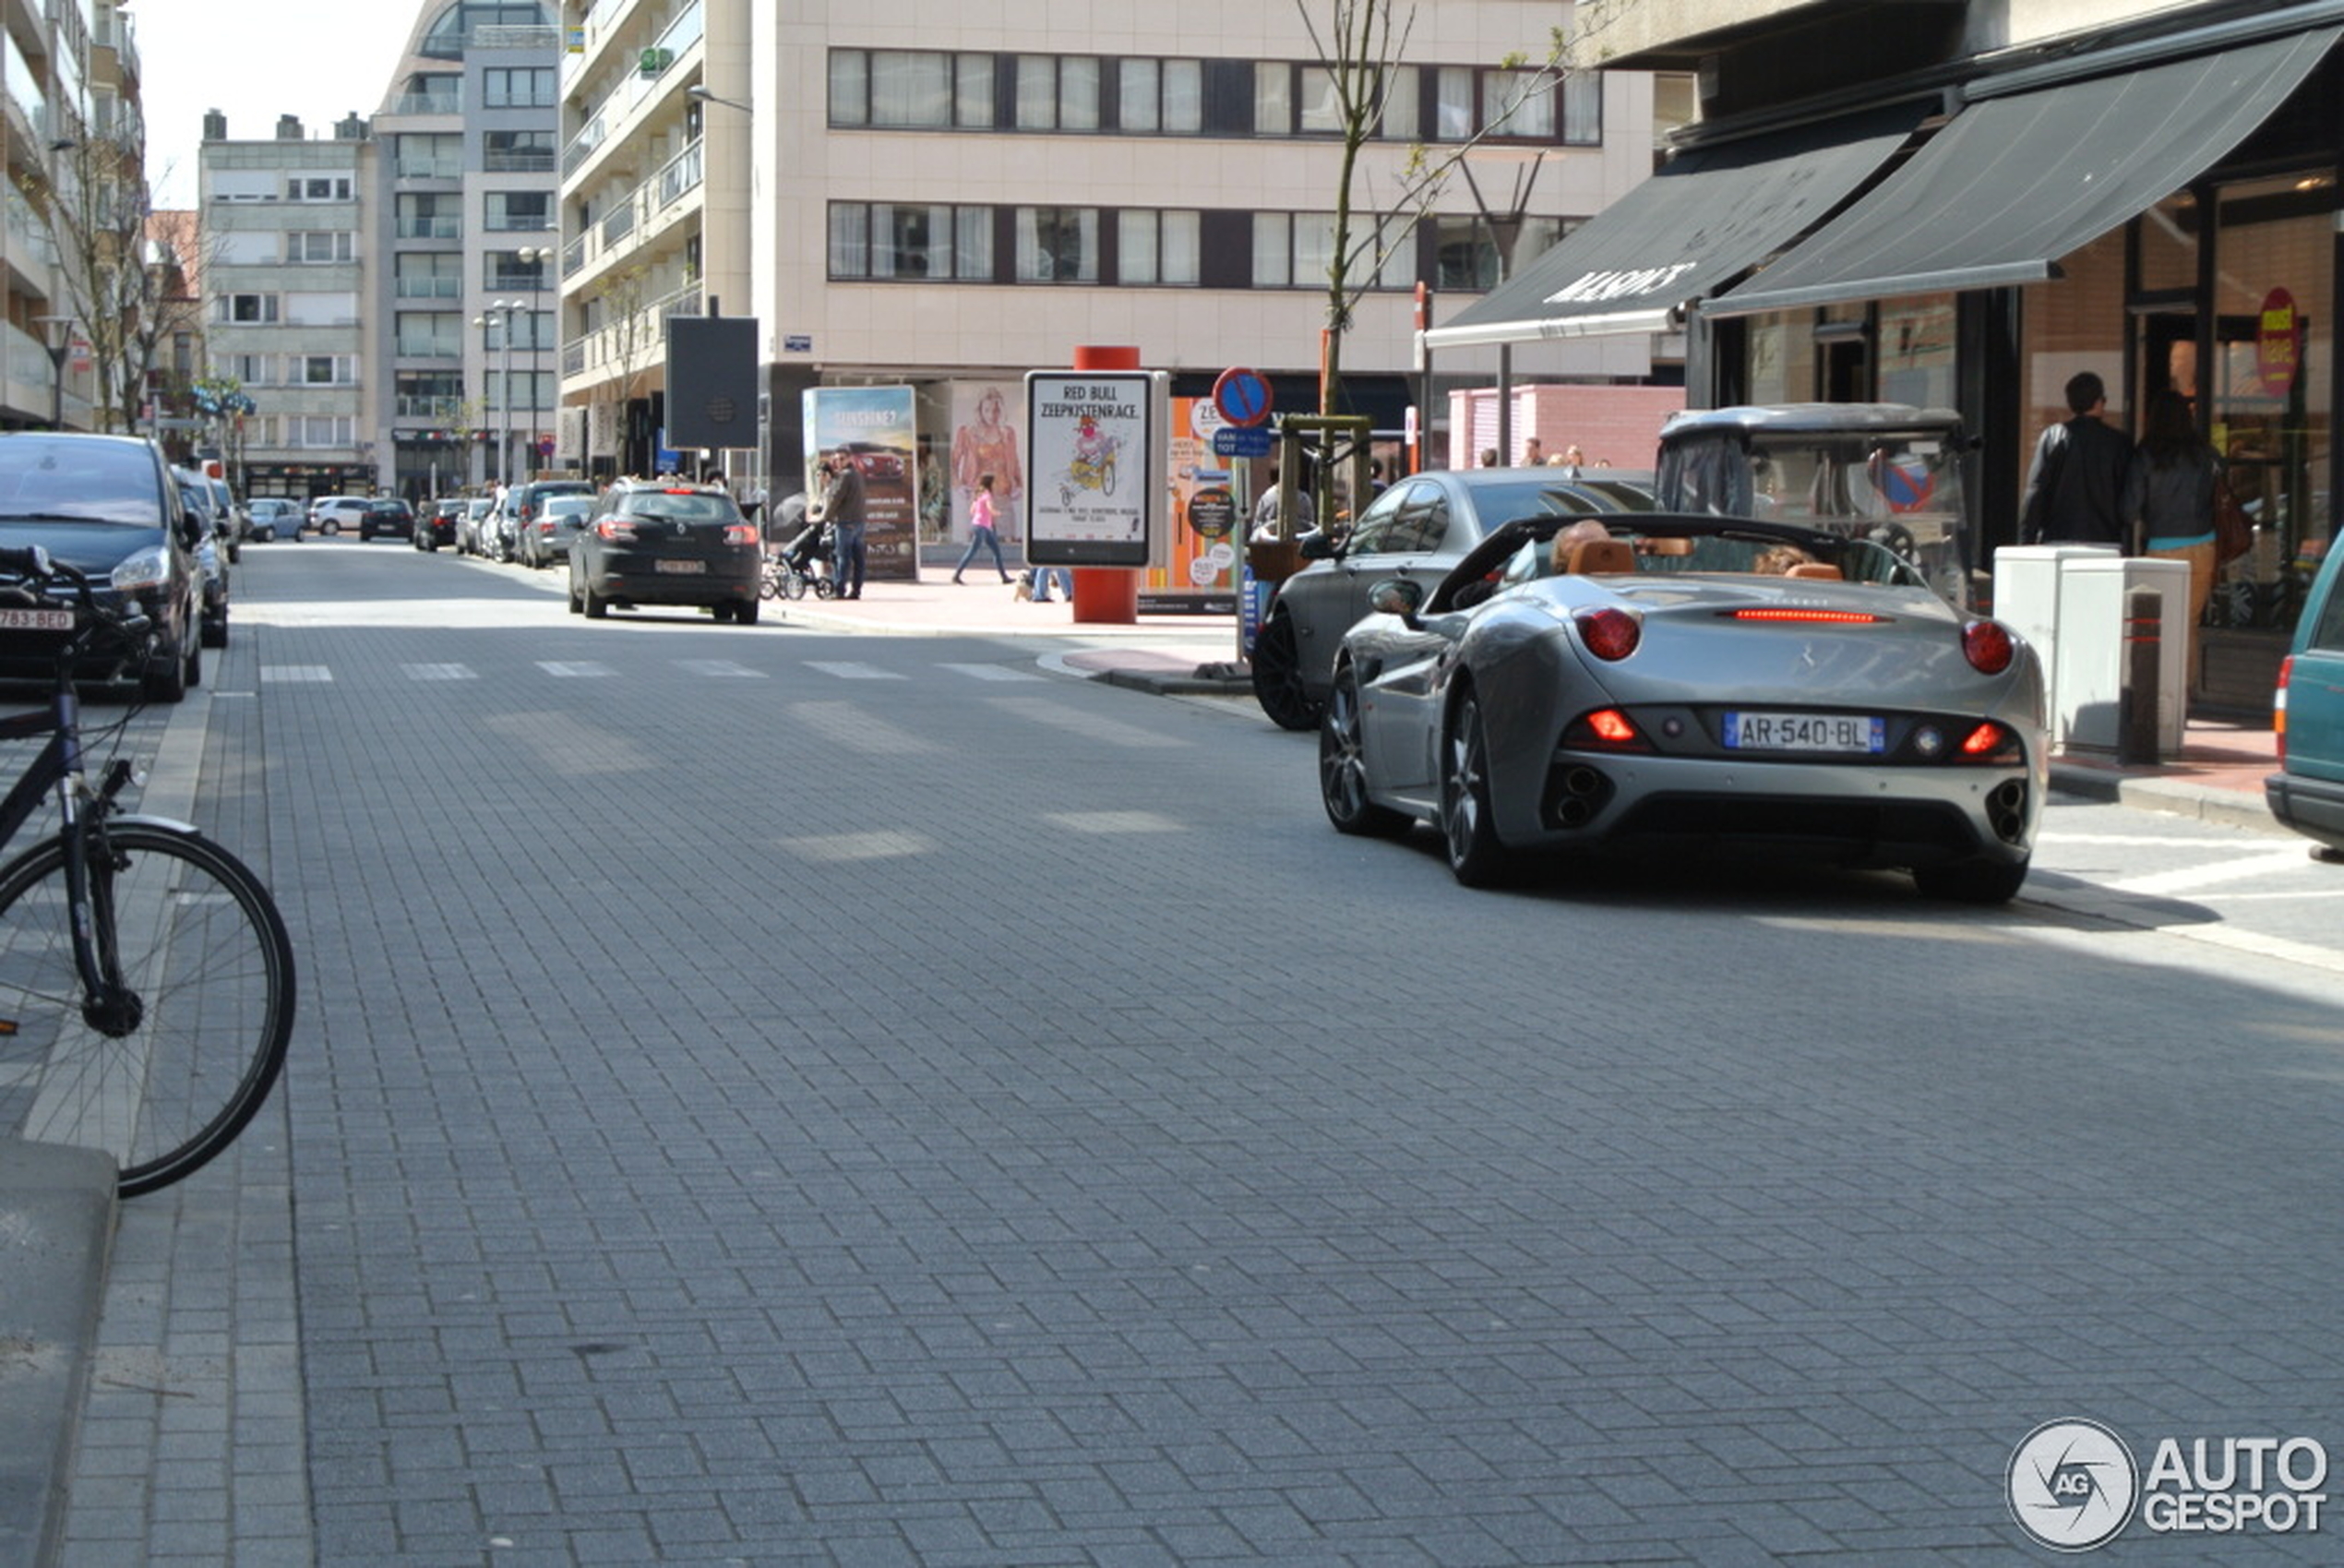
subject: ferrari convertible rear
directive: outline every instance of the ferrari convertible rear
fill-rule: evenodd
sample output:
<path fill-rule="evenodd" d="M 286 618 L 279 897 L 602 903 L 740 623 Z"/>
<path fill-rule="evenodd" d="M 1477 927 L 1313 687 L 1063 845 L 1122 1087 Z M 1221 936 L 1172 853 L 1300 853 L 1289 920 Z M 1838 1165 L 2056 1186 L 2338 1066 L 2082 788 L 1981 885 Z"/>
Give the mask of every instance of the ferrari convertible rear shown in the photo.
<path fill-rule="evenodd" d="M 2033 652 L 1998 623 L 1955 609 L 1879 545 L 1824 532 L 1735 519 L 1658 514 L 1584 521 L 1549 518 L 1507 524 L 1427 593 L 1405 581 L 1379 585 L 1379 609 L 1345 634 L 1321 734 L 1321 792 L 1331 821 L 1346 833 L 1399 833 L 1420 820 L 1439 829 L 1454 875 L 1470 886 L 1510 880 L 1561 852 L 1647 848 L 1701 853 L 1730 845 L 1844 866 L 1907 868 L 1924 894 L 1967 901 L 2004 902 L 2024 881 L 2047 783 L 2040 675 Z"/>

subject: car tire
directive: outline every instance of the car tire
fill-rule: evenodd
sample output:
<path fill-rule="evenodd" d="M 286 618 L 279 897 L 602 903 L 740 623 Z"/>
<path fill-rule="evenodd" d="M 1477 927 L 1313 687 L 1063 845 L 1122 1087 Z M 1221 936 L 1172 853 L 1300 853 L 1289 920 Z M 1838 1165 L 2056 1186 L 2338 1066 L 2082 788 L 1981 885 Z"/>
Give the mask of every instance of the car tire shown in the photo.
<path fill-rule="evenodd" d="M 745 626 L 755 625 L 759 617 L 760 607 L 757 598 L 749 597 L 734 603 L 733 616 L 735 624 Z"/>
<path fill-rule="evenodd" d="M 200 646 L 217 649 L 226 648 L 228 642 L 229 626 L 227 614 L 224 608 L 216 620 L 208 620 L 203 623 L 199 634 Z"/>
<path fill-rule="evenodd" d="M 1979 859 L 1914 868 L 1912 875 L 1917 891 L 1924 897 L 1940 901 L 1976 904 L 1999 904 L 2007 903 L 2018 893 L 2028 873 L 2029 861 L 2023 858 L 2015 863 Z"/>
<path fill-rule="evenodd" d="M 142 682 L 143 696 L 150 702 L 177 703 L 184 700 L 192 683 L 188 677 L 189 660 L 174 657 L 165 666 L 149 666 Z"/>
<path fill-rule="evenodd" d="M 1460 884 L 1474 888 L 1501 887 L 1515 881 L 1523 869 L 1520 858 L 1510 854 L 1496 832 L 1489 781 L 1487 731 L 1477 695 L 1468 686 L 1463 692 L 1443 737 L 1441 752 L 1440 808 L 1444 847 L 1453 874 Z"/>
<path fill-rule="evenodd" d="M 583 602 L 579 581 L 573 573 L 568 581 L 567 596 L 568 608 L 569 613 L 574 615 L 582 613 Z"/>
<path fill-rule="evenodd" d="M 1322 804 L 1332 825 L 1342 833 L 1389 838 L 1405 834 L 1414 820 L 1405 813 L 1379 805 L 1370 798 L 1364 745 L 1363 712 L 1356 668 L 1346 663 L 1338 670 L 1321 719 L 1319 764 Z"/>
<path fill-rule="evenodd" d="M 588 584 L 582 590 L 582 613 L 588 618 L 606 618 L 609 613 L 609 602 L 599 594 Z"/>
<path fill-rule="evenodd" d="M 1256 640 L 1251 660 L 1252 682 L 1257 701 L 1266 714 L 1282 728 L 1296 731 L 1309 731 L 1318 726 L 1322 704 L 1310 698 L 1304 681 L 1298 639 L 1291 615 L 1275 613 Z"/>

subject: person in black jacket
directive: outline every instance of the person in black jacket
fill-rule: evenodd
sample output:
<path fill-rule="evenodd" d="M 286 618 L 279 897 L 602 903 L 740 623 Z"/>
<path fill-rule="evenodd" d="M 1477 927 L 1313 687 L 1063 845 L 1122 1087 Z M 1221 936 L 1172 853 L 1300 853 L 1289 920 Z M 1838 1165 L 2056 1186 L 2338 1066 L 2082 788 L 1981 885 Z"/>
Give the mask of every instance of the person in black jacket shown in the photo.
<path fill-rule="evenodd" d="M 831 526 L 832 542 L 833 582 L 837 598 L 860 599 L 867 568 L 865 491 L 863 476 L 851 452 L 836 451 L 823 467 L 828 480 L 821 509 L 822 520 Z"/>
<path fill-rule="evenodd" d="M 2123 435 L 2104 423 L 2105 388 L 2099 375 L 2087 371 L 2069 378 L 2064 393 L 2073 417 L 2046 429 L 2038 442 L 2027 484 L 2021 516 L 2021 541 L 2027 545 L 2074 543 L 2123 545 L 2126 540 L 2122 500 L 2133 447 Z"/>

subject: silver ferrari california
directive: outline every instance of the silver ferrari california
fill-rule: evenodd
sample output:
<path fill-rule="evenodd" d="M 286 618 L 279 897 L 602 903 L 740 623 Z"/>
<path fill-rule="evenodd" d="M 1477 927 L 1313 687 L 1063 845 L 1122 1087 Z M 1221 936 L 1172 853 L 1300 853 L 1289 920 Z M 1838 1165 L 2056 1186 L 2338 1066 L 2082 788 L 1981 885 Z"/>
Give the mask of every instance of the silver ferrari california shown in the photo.
<path fill-rule="evenodd" d="M 1924 895 L 1979 903 L 2006 902 L 2023 884 L 2048 781 L 2040 671 L 2033 650 L 1999 623 L 1952 607 L 1905 561 L 1875 542 L 1819 529 L 1724 517 L 1656 514 L 1522 519 L 1501 527 L 1435 583 L 1395 578 L 1373 585 L 1372 612 L 1344 636 L 1321 729 L 1320 778 L 1326 814 L 1342 832 L 1399 836 L 1419 821 L 1438 827 L 1457 880 L 1476 887 L 1509 881 L 1573 850 L 1743 846 L 1843 866 L 1908 868 Z"/>

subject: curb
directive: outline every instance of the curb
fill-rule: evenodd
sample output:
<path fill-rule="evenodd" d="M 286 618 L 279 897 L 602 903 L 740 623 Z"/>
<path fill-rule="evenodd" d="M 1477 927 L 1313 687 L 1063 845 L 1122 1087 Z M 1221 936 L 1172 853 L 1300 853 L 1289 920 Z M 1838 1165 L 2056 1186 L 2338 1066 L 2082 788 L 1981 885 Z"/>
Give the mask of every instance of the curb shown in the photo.
<path fill-rule="evenodd" d="M 111 1156 L 89 1148 L 0 1139 L 0 1568 L 33 1568 L 56 1562 L 114 1227 L 116 1171 Z"/>
<path fill-rule="evenodd" d="M 2261 794 L 2210 788 L 2176 780 L 2154 777 L 2128 777 L 2098 769 L 2053 763 L 2051 772 L 2051 789 L 2072 796 L 2284 836 L 2289 832 L 2272 817 Z"/>

